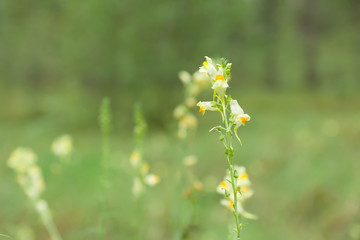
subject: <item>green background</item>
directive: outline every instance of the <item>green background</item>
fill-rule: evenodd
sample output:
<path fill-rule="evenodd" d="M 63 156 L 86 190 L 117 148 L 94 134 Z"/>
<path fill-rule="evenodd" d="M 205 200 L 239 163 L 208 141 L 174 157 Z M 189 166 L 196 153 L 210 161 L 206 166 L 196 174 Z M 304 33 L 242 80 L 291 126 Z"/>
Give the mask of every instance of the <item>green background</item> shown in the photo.
<path fill-rule="evenodd" d="M 99 239 L 98 230 L 99 222 L 104 213 L 101 203 L 102 194 L 100 187 L 101 135 L 98 123 L 98 113 L 103 96 L 110 96 L 113 121 L 111 140 L 112 189 L 110 196 L 111 216 L 105 217 L 106 239 L 135 239 L 139 230 L 136 223 L 141 223 L 144 239 L 175 239 L 192 208 L 183 196 L 184 182 L 178 179 L 184 155 L 180 141 L 175 136 L 177 124 L 172 115 L 173 110 L 183 99 L 183 87 L 177 76 L 179 70 L 196 71 L 201 64 L 205 55 L 212 57 L 226 57 L 233 65 L 230 93 L 253 119 L 239 131 L 244 144 L 235 151 L 235 162 L 247 167 L 255 194 L 247 203 L 246 209 L 260 217 L 255 221 L 245 220 L 241 239 L 315 239 L 360 239 L 359 223 L 360 143 L 360 3 L 356 0 L 255 0 L 221 1 L 179 0 L 169 1 L 121 0 L 88 1 L 52 0 L 16 1 L 2 0 L 0 4 L 0 165 L 0 233 L 16 238 L 20 227 L 29 226 L 33 231 L 37 240 L 50 239 L 28 200 L 16 183 L 14 173 L 6 165 L 6 160 L 17 146 L 31 146 L 39 155 L 39 164 L 43 169 L 47 187 L 43 197 L 48 200 L 56 222 L 64 239 Z M 219 115 L 211 112 L 202 117 L 194 111 L 199 118 L 199 128 L 192 135 L 189 152 L 198 156 L 199 161 L 192 171 L 204 182 L 204 191 L 197 195 L 195 219 L 188 239 L 227 239 L 229 225 L 233 220 L 231 214 L 219 204 L 221 196 L 215 193 L 216 184 L 222 179 L 226 168 L 226 161 L 217 135 L 207 131 L 221 121 Z M 145 194 L 142 211 L 130 195 L 133 175 L 128 159 L 135 145 L 133 134 L 133 105 L 141 101 L 149 129 L 145 141 L 145 158 L 150 163 L 152 171 L 161 177 L 160 184 Z M 52 174 L 51 167 L 57 160 L 49 150 L 53 139 L 64 133 L 71 134 L 75 141 L 71 164 L 62 166 L 61 174 Z M 213 92 L 209 89 L 200 96 L 198 100 L 210 100 Z"/>

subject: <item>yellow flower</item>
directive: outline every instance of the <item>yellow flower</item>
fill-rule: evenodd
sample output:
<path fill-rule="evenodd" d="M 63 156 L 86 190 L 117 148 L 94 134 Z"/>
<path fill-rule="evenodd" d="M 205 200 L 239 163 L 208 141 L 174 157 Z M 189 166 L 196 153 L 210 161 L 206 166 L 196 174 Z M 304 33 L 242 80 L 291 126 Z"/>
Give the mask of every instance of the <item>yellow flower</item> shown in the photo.
<path fill-rule="evenodd" d="M 196 128 L 198 122 L 196 117 L 195 116 L 191 114 L 187 114 L 187 115 L 180 119 L 180 125 L 186 128 Z"/>
<path fill-rule="evenodd" d="M 218 96 L 223 97 L 225 96 L 226 91 L 229 86 L 227 82 L 223 76 L 224 75 L 217 75 L 215 79 L 215 81 L 212 87 L 212 89 L 214 89 L 218 95 Z"/>
<path fill-rule="evenodd" d="M 184 165 L 189 167 L 193 166 L 197 163 L 197 159 L 196 156 L 192 155 L 188 156 L 184 159 Z"/>
<path fill-rule="evenodd" d="M 216 107 L 216 103 L 214 102 L 206 101 L 208 102 L 204 101 L 204 102 L 201 101 L 196 105 L 200 107 L 200 108 L 199 112 L 203 114 L 204 114 L 206 110 L 212 111 L 216 111 L 219 109 Z"/>
<path fill-rule="evenodd" d="M 210 58 L 206 56 L 205 55 L 206 61 L 203 62 L 203 66 L 199 68 L 199 72 L 203 73 L 207 73 L 212 80 L 214 80 L 217 74 L 217 72 L 216 67 L 211 58 Z"/>
<path fill-rule="evenodd" d="M 186 85 L 186 84 L 190 83 L 190 82 L 192 78 L 190 74 L 186 71 L 180 71 L 178 75 L 178 76 L 182 83 Z"/>
<path fill-rule="evenodd" d="M 150 174 L 146 176 L 144 180 L 146 184 L 150 186 L 154 186 L 158 184 L 160 180 L 160 179 L 157 175 L 153 174 Z"/>
<path fill-rule="evenodd" d="M 23 173 L 30 167 L 36 163 L 37 158 L 36 154 L 31 150 L 32 149 L 19 147 L 13 151 L 7 162 L 7 165 L 11 168 L 18 172 Z"/>
<path fill-rule="evenodd" d="M 250 187 L 250 182 L 249 177 L 246 171 L 245 167 L 233 165 L 233 171 L 237 173 L 235 174 L 237 177 L 235 180 L 235 188 L 237 192 L 236 197 L 237 207 L 238 213 L 247 218 L 255 219 L 257 217 L 250 213 L 246 212 L 243 207 L 245 200 L 249 198 L 253 195 L 253 191 Z M 224 195 L 225 199 L 222 199 L 220 203 L 224 206 L 228 208 L 229 210 L 233 210 L 234 198 L 235 196 L 232 185 L 229 181 L 231 180 L 230 172 L 228 170 L 223 181 L 217 186 L 216 191 L 221 194 Z"/>
<path fill-rule="evenodd" d="M 51 147 L 52 150 L 55 155 L 61 158 L 68 156 L 72 151 L 73 147 L 73 143 L 72 139 L 70 135 L 63 135 L 54 140 Z"/>
<path fill-rule="evenodd" d="M 204 72 L 200 72 L 198 71 L 193 74 L 193 78 L 195 83 L 202 88 L 208 86 L 210 82 L 208 76 Z"/>
<path fill-rule="evenodd" d="M 236 125 L 235 128 L 237 128 L 241 126 L 241 125 L 245 125 L 246 122 L 250 121 L 251 118 L 250 117 L 247 113 L 246 115 L 243 110 L 238 103 L 237 100 L 231 100 L 230 102 L 230 106 L 231 112 L 234 118 L 235 124 Z"/>
<path fill-rule="evenodd" d="M 181 105 L 177 106 L 174 110 L 173 115 L 175 119 L 179 119 L 185 115 L 187 111 L 187 109 L 184 105 Z"/>
<path fill-rule="evenodd" d="M 203 189 L 203 183 L 199 181 L 195 181 L 193 184 L 193 187 L 196 191 L 201 192 Z"/>
<path fill-rule="evenodd" d="M 130 162 L 133 167 L 137 167 L 140 163 L 141 159 L 141 157 L 138 151 L 133 151 L 130 158 Z"/>

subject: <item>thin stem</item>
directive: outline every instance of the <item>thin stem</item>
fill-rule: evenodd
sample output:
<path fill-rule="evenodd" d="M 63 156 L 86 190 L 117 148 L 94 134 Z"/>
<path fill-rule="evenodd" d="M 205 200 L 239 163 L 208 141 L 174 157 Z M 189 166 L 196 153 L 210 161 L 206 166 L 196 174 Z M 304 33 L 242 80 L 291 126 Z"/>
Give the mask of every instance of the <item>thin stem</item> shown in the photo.
<path fill-rule="evenodd" d="M 54 223 L 52 218 L 48 218 L 50 219 L 45 223 L 44 224 L 48 231 L 50 235 L 52 240 L 62 240 L 62 239 L 56 227 L 55 223 Z"/>
<path fill-rule="evenodd" d="M 233 212 L 235 218 L 237 233 L 237 239 L 240 239 L 240 227 L 238 210 L 237 203 L 237 192 L 234 174 L 233 167 L 233 163 L 232 150 L 230 151 L 231 147 L 232 149 L 231 142 L 231 136 L 230 127 L 228 121 L 226 112 L 225 99 L 221 97 L 221 101 L 223 110 L 224 124 L 227 130 L 226 133 L 227 147 L 226 145 L 227 149 L 226 153 L 229 166 L 229 168 L 231 179 L 231 184 L 234 193 Z"/>
<path fill-rule="evenodd" d="M 45 209 L 40 210 L 35 206 L 40 203 L 40 200 L 36 199 L 34 200 L 33 201 L 33 205 L 34 204 L 41 219 L 51 238 L 51 240 L 62 240 L 62 239 L 58 230 L 55 223 L 54 222 L 51 213 L 48 208 L 43 208 Z"/>

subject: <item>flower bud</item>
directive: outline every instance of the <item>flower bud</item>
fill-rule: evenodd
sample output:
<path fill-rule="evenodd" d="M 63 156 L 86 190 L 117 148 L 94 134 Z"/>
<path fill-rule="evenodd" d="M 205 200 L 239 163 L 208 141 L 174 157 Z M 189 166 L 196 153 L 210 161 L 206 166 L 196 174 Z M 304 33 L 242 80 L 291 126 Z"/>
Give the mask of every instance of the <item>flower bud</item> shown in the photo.
<path fill-rule="evenodd" d="M 236 169 L 234 172 L 234 177 L 237 178 L 239 177 L 238 172 Z"/>

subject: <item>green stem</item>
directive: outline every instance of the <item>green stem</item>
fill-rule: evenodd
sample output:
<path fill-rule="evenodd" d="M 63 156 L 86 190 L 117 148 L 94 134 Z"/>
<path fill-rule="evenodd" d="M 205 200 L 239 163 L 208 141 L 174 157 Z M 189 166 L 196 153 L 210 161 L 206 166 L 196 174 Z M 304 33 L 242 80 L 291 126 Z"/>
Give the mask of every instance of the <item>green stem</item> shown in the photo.
<path fill-rule="evenodd" d="M 47 208 L 42 211 L 38 210 L 37 211 L 40 216 L 41 219 L 51 238 L 51 240 L 62 240 L 62 239 L 58 230 L 53 220 L 51 213 L 48 208 Z M 40 202 L 39 201 L 38 199 L 34 200 L 33 199 L 33 204 L 34 204 L 36 209 L 37 209 L 36 205 Z"/>
<path fill-rule="evenodd" d="M 51 217 L 48 222 L 44 224 L 48 231 L 50 235 L 52 240 L 62 240 L 62 238 L 61 238 L 59 233 L 56 227 L 54 222 L 53 221 Z"/>
<path fill-rule="evenodd" d="M 233 189 L 234 195 L 233 210 L 233 214 L 235 218 L 237 233 L 237 239 L 240 239 L 240 226 L 238 210 L 237 205 L 237 192 L 235 179 L 234 175 L 233 164 L 232 149 L 230 152 L 231 146 L 231 136 L 230 127 L 228 121 L 226 111 L 225 100 L 223 97 L 221 100 L 223 110 L 224 124 L 227 130 L 226 133 L 227 147 L 226 145 L 227 149 L 226 153 L 229 166 L 229 168 L 231 179 L 231 185 Z"/>

